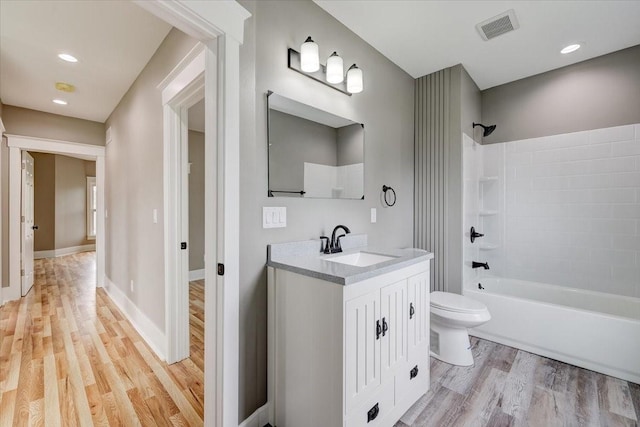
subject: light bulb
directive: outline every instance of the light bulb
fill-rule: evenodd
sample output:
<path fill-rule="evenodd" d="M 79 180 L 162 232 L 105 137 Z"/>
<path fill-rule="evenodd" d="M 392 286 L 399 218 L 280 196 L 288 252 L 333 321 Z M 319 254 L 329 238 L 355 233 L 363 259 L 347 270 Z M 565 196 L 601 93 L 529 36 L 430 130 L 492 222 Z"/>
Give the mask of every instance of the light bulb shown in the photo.
<path fill-rule="evenodd" d="M 319 51 L 318 46 L 309 36 L 306 40 L 301 46 L 301 67 L 302 71 L 307 72 L 313 72 L 318 71 L 320 67 L 319 58 Z"/>
<path fill-rule="evenodd" d="M 349 69 L 347 73 L 347 91 L 351 93 L 359 93 L 363 91 L 363 74 L 362 70 L 358 68 L 356 64 L 353 64 Z"/>
<path fill-rule="evenodd" d="M 334 84 L 340 83 L 344 81 L 344 73 L 343 60 L 336 52 L 332 52 L 334 53 L 327 59 L 326 74 L 326 78 L 327 82 Z"/>

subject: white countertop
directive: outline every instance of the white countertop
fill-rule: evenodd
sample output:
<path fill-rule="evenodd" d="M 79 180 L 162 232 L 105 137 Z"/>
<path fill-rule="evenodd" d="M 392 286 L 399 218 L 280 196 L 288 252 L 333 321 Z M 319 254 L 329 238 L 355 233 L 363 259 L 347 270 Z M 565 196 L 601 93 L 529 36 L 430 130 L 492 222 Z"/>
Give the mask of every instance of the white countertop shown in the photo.
<path fill-rule="evenodd" d="M 366 245 L 366 236 L 362 240 L 361 236 L 353 236 L 352 242 L 356 244 L 365 242 L 363 246 L 354 246 L 347 244 L 342 247 L 349 247 L 342 252 L 333 254 L 325 254 L 320 251 L 321 244 L 319 240 L 312 240 L 297 242 L 281 243 L 268 245 L 267 266 L 287 270 L 303 275 L 343 285 L 348 285 L 421 262 L 427 261 L 433 258 L 433 254 L 424 250 L 415 248 L 399 249 L 385 248 Z M 390 260 L 364 267 L 350 265 L 329 261 L 329 259 L 357 252 L 363 252 L 394 257 Z"/>

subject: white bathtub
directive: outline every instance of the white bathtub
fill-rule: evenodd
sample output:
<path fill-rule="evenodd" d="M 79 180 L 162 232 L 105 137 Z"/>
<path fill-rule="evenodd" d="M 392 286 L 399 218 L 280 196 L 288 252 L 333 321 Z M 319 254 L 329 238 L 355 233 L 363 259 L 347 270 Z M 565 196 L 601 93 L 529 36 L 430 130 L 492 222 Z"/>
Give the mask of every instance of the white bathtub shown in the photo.
<path fill-rule="evenodd" d="M 484 325 L 470 330 L 471 335 L 486 339 L 640 384 L 640 299 L 511 279 L 497 278 L 486 278 L 480 281 L 485 290 L 478 289 L 478 282 L 464 288 L 463 294 L 486 304 L 493 318 Z"/>

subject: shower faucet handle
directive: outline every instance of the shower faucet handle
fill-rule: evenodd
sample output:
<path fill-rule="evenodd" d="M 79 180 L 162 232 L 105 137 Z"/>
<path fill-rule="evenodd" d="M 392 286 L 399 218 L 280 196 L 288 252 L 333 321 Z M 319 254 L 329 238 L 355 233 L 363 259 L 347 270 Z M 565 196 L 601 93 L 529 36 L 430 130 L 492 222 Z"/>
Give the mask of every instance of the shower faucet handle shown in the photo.
<path fill-rule="evenodd" d="M 484 234 L 478 233 L 473 226 L 472 226 L 470 230 L 470 239 L 471 243 L 474 243 L 475 239 L 480 237 L 484 237 Z"/>

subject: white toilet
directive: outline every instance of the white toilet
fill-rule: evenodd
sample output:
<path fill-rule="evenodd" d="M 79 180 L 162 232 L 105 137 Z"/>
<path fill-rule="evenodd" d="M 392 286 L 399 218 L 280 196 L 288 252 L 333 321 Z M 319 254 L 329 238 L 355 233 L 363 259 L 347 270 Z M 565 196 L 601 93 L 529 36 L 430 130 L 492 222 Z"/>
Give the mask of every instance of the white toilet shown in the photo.
<path fill-rule="evenodd" d="M 462 366 L 469 366 L 474 364 L 469 340 L 468 328 L 476 327 L 489 321 L 491 317 L 486 305 L 480 302 L 458 294 L 437 291 L 431 293 L 430 312 L 431 327 L 430 342 L 431 356 L 450 364 Z"/>

